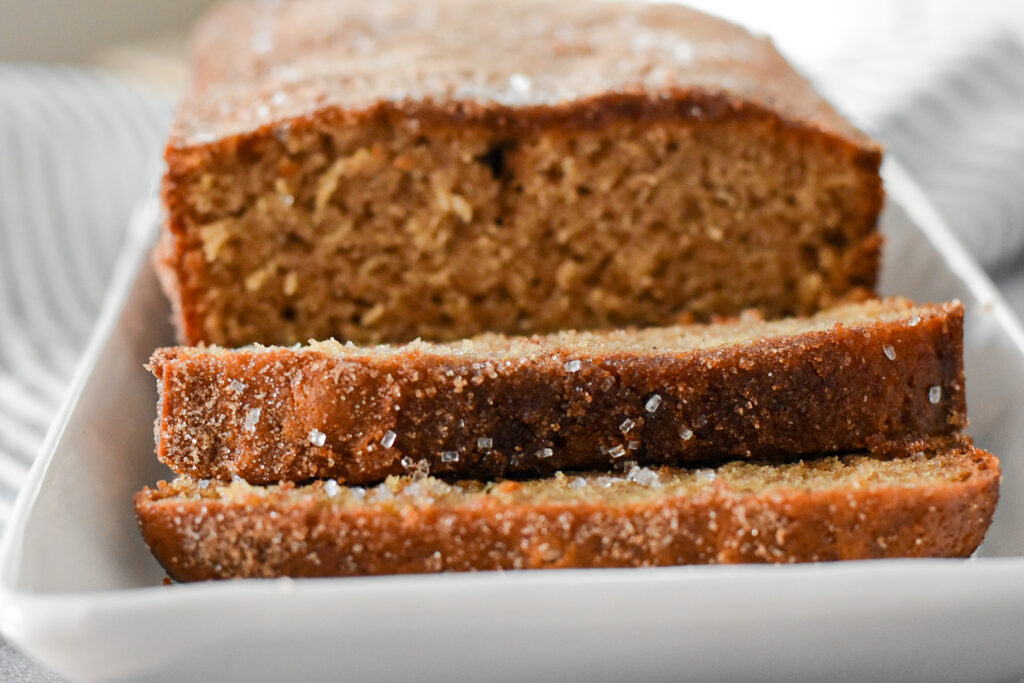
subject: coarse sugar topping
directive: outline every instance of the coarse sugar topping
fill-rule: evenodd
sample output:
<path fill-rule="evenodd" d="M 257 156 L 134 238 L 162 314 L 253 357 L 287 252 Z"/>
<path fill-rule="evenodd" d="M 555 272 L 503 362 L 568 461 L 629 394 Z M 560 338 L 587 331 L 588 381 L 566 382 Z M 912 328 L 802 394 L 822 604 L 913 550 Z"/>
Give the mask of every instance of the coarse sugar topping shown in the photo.
<path fill-rule="evenodd" d="M 702 90 L 757 102 L 772 102 L 793 120 L 812 120 L 818 127 L 863 139 L 862 134 L 824 105 L 809 85 L 788 65 L 767 40 L 717 18 L 688 9 L 637 3 L 547 2 L 532 0 L 511 3 L 470 0 L 466 2 L 414 1 L 359 3 L 307 0 L 303 2 L 231 4 L 212 14 L 198 29 L 194 46 L 196 74 L 179 112 L 172 144 L 203 144 L 231 134 L 299 118 L 330 105 L 354 112 L 371 110 L 378 102 L 468 102 L 501 107 L 555 107 L 612 93 L 634 93 L 654 101 L 675 91 Z M 689 116 L 706 117 L 706 110 L 696 103 L 689 108 Z"/>

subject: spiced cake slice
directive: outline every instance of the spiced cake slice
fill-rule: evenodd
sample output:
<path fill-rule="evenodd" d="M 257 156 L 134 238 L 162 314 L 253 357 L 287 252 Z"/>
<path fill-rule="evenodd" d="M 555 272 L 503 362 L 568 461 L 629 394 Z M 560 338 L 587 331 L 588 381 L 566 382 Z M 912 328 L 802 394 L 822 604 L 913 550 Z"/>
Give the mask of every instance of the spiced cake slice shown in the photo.
<path fill-rule="evenodd" d="M 332 337 L 364 343 L 459 339 L 487 331 L 519 334 L 678 322 L 681 313 L 703 318 L 757 308 L 769 317 L 811 313 L 875 283 L 880 240 L 875 223 L 883 202 L 879 146 L 847 122 L 763 39 L 727 22 L 679 6 L 596 2 L 381 0 L 369 3 L 302 0 L 222 5 L 195 32 L 192 77 L 169 138 L 162 195 L 167 217 L 156 257 L 184 344 L 285 344 Z"/>
<path fill-rule="evenodd" d="M 711 469 L 631 468 L 627 472 L 566 474 L 529 482 L 447 482 L 431 477 L 394 477 L 372 488 L 339 486 L 333 479 L 299 487 L 289 484 L 261 487 L 239 482 L 220 484 L 183 477 L 139 492 L 134 501 L 143 536 L 170 576 L 181 581 L 251 577 L 303 577 L 507 569 L 653 566 L 720 563 L 774 563 L 907 557 L 968 557 L 984 539 L 998 498 L 1000 470 L 996 457 L 972 446 L 967 436 L 957 436 L 889 445 L 888 450 L 774 465 L 734 462 Z"/>
<path fill-rule="evenodd" d="M 599 332 L 562 332 L 546 336 L 512 337 L 492 334 L 458 342 L 362 347 L 331 341 L 287 348 L 253 346 L 232 351 L 208 346 L 158 349 L 149 363 L 160 387 L 156 435 L 158 456 L 178 474 L 226 480 L 236 476 L 253 483 L 334 478 L 353 484 L 372 483 L 421 468 L 444 478 L 484 478 L 549 475 L 563 469 L 605 469 L 629 459 L 643 465 L 723 462 L 731 459 L 790 460 L 808 454 L 857 450 L 877 441 L 956 432 L 966 425 L 962 352 L 962 306 L 957 302 L 917 306 L 901 298 L 841 306 L 813 316 L 764 322 L 747 317 L 719 323 Z"/>

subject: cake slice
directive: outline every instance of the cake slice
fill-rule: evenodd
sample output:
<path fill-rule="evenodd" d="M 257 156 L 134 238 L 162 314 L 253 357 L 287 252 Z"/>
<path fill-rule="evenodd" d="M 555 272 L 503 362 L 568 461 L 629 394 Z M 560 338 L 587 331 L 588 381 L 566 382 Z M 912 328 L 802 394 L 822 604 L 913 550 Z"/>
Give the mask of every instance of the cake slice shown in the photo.
<path fill-rule="evenodd" d="M 290 348 L 172 348 L 157 350 L 149 364 L 161 387 L 156 432 L 158 457 L 179 474 L 225 480 L 237 476 L 255 484 L 331 477 L 352 484 L 373 483 L 423 467 L 442 477 L 484 479 L 549 474 L 562 469 L 605 469 L 628 459 L 646 465 L 721 462 L 738 458 L 776 461 L 810 454 L 858 450 L 876 441 L 952 433 L 966 426 L 962 353 L 962 307 L 958 302 L 917 306 L 901 298 L 847 305 L 810 317 L 764 322 L 747 318 L 722 323 L 591 333 L 565 332 L 543 337 L 484 336 L 450 344 L 416 342 L 401 346 L 356 347 L 331 341 Z"/>
<path fill-rule="evenodd" d="M 836 113 L 766 40 L 726 22 L 679 6 L 596 2 L 389 0 L 370 2 L 305 1 L 227 4 L 206 17 L 195 34 L 192 74 L 168 142 L 162 196 L 167 215 L 156 260 L 184 343 L 284 344 L 332 337 L 364 343 L 459 339 L 487 331 L 515 334 L 673 323 L 686 312 L 700 318 L 758 308 L 769 317 L 813 312 L 875 282 L 880 240 L 875 223 L 883 201 L 879 146 Z"/>
<path fill-rule="evenodd" d="M 144 538 L 170 576 L 181 581 L 250 577 L 313 577 L 473 570 L 653 566 L 717 563 L 774 563 L 904 557 L 968 557 L 983 540 L 998 498 L 1000 470 L 997 459 L 959 436 L 889 445 L 888 450 L 777 465 L 734 462 L 711 469 L 632 468 L 626 473 L 557 474 L 552 478 L 523 482 L 449 484 L 435 478 L 395 477 L 371 489 L 343 487 L 332 480 L 299 487 L 289 484 L 258 488 L 243 482 L 219 484 L 183 477 L 136 494 L 135 505 Z"/>

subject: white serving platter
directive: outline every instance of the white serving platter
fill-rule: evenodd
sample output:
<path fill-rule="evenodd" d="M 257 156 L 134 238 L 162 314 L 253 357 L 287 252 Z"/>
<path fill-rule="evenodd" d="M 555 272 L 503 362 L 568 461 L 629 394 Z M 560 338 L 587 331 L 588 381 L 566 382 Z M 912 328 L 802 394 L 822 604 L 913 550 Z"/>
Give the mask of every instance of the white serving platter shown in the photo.
<path fill-rule="evenodd" d="M 972 560 L 896 560 L 776 567 L 690 567 L 637 570 L 575 570 L 310 580 L 256 580 L 162 586 L 163 572 L 149 554 L 137 530 L 130 501 L 135 491 L 169 474 L 153 457 L 154 382 L 142 365 L 155 347 L 172 342 L 167 305 L 159 291 L 147 256 L 155 233 L 156 209 L 151 205 L 139 213 L 87 352 L 18 502 L 0 554 L 0 600 L 3 636 L 53 671 L 75 680 L 701 680 L 883 679 L 898 680 L 1016 680 L 1024 674 L 1024 462 L 1017 451 L 1024 445 L 1024 333 L 987 278 L 962 249 L 900 166 L 888 161 L 885 172 L 889 201 L 882 221 L 887 243 L 881 290 L 928 301 L 959 297 L 968 308 L 965 336 L 971 430 L 978 443 L 1003 457 L 1002 499 L 986 542 Z"/>

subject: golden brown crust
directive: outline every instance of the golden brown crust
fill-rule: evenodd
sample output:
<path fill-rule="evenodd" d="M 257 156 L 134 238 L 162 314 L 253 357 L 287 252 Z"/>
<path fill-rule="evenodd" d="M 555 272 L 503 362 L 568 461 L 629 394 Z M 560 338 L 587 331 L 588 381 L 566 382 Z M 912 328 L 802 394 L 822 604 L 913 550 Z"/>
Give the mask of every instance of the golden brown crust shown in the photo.
<path fill-rule="evenodd" d="M 966 425 L 962 360 L 962 308 L 959 302 L 915 307 L 900 299 L 849 305 L 809 319 L 728 323 L 591 334 L 564 333 L 547 338 L 507 338 L 496 335 L 457 344 L 359 348 L 323 342 L 303 349 L 263 348 L 230 351 L 175 348 L 156 351 L 150 365 L 161 386 L 156 454 L 177 473 L 228 480 L 235 474 L 255 484 L 329 477 L 355 484 L 375 482 L 425 464 L 437 476 L 485 478 L 550 474 L 559 469 L 599 469 L 630 460 L 649 465 L 718 462 L 738 458 L 785 460 L 805 454 L 857 450 L 877 441 L 955 432 Z"/>
<path fill-rule="evenodd" d="M 605 116 L 634 118 L 668 107 L 674 116 L 700 118 L 705 112 L 675 106 L 687 93 L 717 99 L 727 110 L 752 103 L 794 125 L 848 141 L 876 153 L 879 146 L 841 117 L 783 58 L 769 40 L 726 21 L 682 6 L 569 1 L 552 4 L 544 0 L 415 2 L 408 0 L 383 0 L 371 6 L 327 0 L 305 0 L 268 5 L 246 2 L 223 5 L 201 22 L 194 35 L 191 85 L 178 111 L 170 142 L 172 147 L 191 147 L 332 109 L 352 122 L 392 109 L 414 118 L 425 116 L 460 125 L 487 119 L 488 125 L 601 126 Z"/>
<path fill-rule="evenodd" d="M 874 288 L 880 239 L 874 226 L 883 201 L 880 148 L 833 111 L 764 39 L 756 39 L 738 27 L 684 8 L 582 3 L 438 3 L 433 20 L 452 36 L 420 30 L 407 3 L 383 4 L 376 14 L 354 4 L 291 3 L 265 12 L 250 4 L 219 10 L 198 32 L 193 88 L 184 101 L 166 151 L 167 169 L 162 192 L 167 218 L 158 259 L 183 343 L 285 343 L 331 336 L 365 342 L 460 338 L 488 330 L 522 333 L 566 328 L 668 323 L 681 312 L 706 316 L 758 306 L 772 316 L 813 312 L 858 287 Z M 645 128 L 682 150 L 654 159 L 668 177 L 657 181 L 667 206 L 644 202 L 630 186 L 607 198 L 591 157 L 570 150 L 591 143 L 613 155 L 652 142 L 641 138 Z M 366 152 L 388 156 L 386 170 L 402 169 L 377 206 L 361 197 L 381 197 L 380 186 L 356 177 L 345 187 L 357 206 L 318 207 L 310 191 L 339 159 Z M 318 259 L 326 240 L 352 224 L 364 232 L 402 235 L 405 256 L 376 243 L 372 254 L 390 259 L 390 271 L 363 282 L 359 240 L 345 241 L 342 254 Z M 229 220 L 223 234 L 272 246 L 253 263 L 217 263 L 204 248 L 203 230 Z M 445 282 L 407 282 L 403 274 L 439 270 L 438 254 L 524 275 L 480 287 L 464 267 Z M 601 268 L 630 241 L 653 244 L 671 230 L 667 256 L 654 249 L 632 263 L 654 262 L 646 272 Z M 451 184 L 461 185 L 462 215 L 454 217 L 431 204 Z M 563 214 L 609 236 L 611 243 L 564 240 L 580 227 L 566 224 Z M 410 161 L 415 145 L 427 145 L 432 159 L 469 157 L 468 169 L 448 160 L 434 168 Z M 509 154 L 505 171 L 488 180 L 474 177 L 492 153 Z M 551 182 L 559 161 L 580 171 L 576 184 Z M 271 271 L 269 284 L 251 291 L 230 286 Z M 506 233 L 525 234 L 539 249 L 517 251 Z M 617 166 L 624 178 L 655 176 L 639 167 Z M 416 69 L 394 66 L 411 46 Z M 567 25 L 580 35 L 568 41 L 559 36 Z M 747 277 L 753 282 L 726 292 L 728 284 Z M 280 195 L 286 197 L 289 209 L 272 210 Z M 536 179 L 553 187 L 523 189 Z M 731 219 L 713 215 L 727 203 Z M 722 161 L 725 171 L 714 169 L 707 159 Z M 508 304 L 494 320 L 495 302 Z M 529 82 L 524 93 L 508 84 Z M 615 302 L 616 291 L 634 308 Z"/>
<path fill-rule="evenodd" d="M 198 486 L 188 479 L 138 493 L 135 504 L 144 538 L 170 575 L 181 582 L 219 578 L 340 576 L 523 568 L 628 567 L 718 563 L 774 563 L 904 557 L 968 557 L 983 540 L 997 502 L 1000 472 L 997 458 L 971 446 L 966 436 L 929 442 L 903 445 L 898 459 L 861 455 L 766 468 L 740 463 L 694 475 L 685 471 L 633 469 L 626 483 L 608 475 L 569 476 L 523 484 L 508 481 L 483 490 L 479 484 L 449 486 L 435 479 L 394 480 L 371 491 L 334 489 L 320 482 L 308 487 Z"/>

